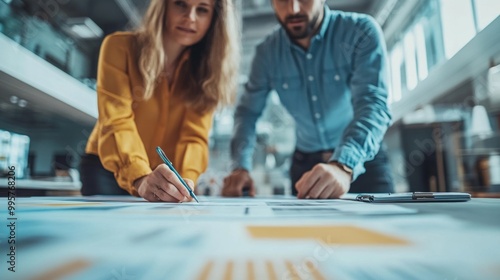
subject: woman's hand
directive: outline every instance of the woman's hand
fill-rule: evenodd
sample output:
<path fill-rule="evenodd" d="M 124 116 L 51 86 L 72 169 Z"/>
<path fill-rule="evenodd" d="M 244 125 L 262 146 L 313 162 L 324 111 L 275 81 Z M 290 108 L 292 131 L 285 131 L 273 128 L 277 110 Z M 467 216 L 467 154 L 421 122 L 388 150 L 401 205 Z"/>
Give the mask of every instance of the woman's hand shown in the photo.
<path fill-rule="evenodd" d="M 189 193 L 174 173 L 165 164 L 161 164 L 150 174 L 138 179 L 134 182 L 134 186 L 137 190 L 140 196 L 151 202 L 183 202 L 192 201 Z M 193 190 L 194 184 L 192 180 L 184 178 L 189 187 Z"/>

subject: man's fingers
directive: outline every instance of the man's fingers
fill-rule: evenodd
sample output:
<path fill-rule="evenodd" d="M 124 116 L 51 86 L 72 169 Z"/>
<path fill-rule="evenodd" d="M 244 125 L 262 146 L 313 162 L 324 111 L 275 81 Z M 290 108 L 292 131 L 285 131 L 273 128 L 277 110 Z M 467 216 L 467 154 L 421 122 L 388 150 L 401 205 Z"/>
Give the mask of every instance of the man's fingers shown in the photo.
<path fill-rule="evenodd" d="M 304 182 L 307 182 L 310 172 L 309 170 L 308 172 L 306 172 L 301 176 L 297 182 L 296 181 L 295 187 L 297 191 L 297 197 L 302 199 L 304 191 L 303 190 L 304 186 Z"/>
<path fill-rule="evenodd" d="M 329 198 L 335 193 L 336 189 L 337 188 L 330 186 L 326 186 L 320 194 L 318 198 L 321 199 L 327 199 Z"/>
<path fill-rule="evenodd" d="M 224 196 L 230 196 L 230 193 L 232 189 L 231 178 L 232 175 L 228 175 L 224 180 L 224 183 L 221 195 Z"/>
<path fill-rule="evenodd" d="M 225 185 L 223 189 L 223 196 L 237 197 L 242 195 L 242 189 L 245 182 L 239 178 L 239 176 L 233 174 L 229 176 L 228 175 Z"/>
<path fill-rule="evenodd" d="M 240 176 L 234 176 L 236 177 L 232 178 L 233 184 L 233 188 L 232 188 L 235 195 L 236 196 L 242 196 L 243 194 L 242 192 L 244 187 L 249 183 Z"/>
<path fill-rule="evenodd" d="M 253 181 L 251 181 L 250 185 L 250 189 L 249 194 L 251 197 L 255 197 L 256 192 L 255 191 L 255 186 Z"/>
<path fill-rule="evenodd" d="M 325 175 L 324 173 L 323 176 L 319 177 L 317 181 L 315 183 L 311 188 L 307 195 L 308 196 L 313 199 L 316 199 L 320 197 L 320 194 L 327 188 L 332 186 L 329 186 L 329 181 L 331 182 Z"/>
<path fill-rule="evenodd" d="M 223 196 L 236 197 L 238 197 L 242 195 L 242 191 L 240 187 L 239 189 L 237 185 L 229 185 L 228 187 L 224 188 Z"/>
<path fill-rule="evenodd" d="M 298 192 L 297 198 L 310 198 L 317 199 L 338 198 L 349 190 L 349 181 L 346 181 L 346 177 L 347 173 L 342 173 L 343 171 L 335 167 L 324 164 L 317 164 L 309 171 L 302 176 L 295 186 Z"/>
<path fill-rule="evenodd" d="M 237 192 L 235 191 L 233 187 L 227 187 L 223 189 L 222 196 L 227 197 L 235 197 L 237 196 Z"/>
<path fill-rule="evenodd" d="M 340 196 L 344 194 L 344 190 L 340 187 L 336 187 L 338 188 L 335 188 L 334 192 L 331 194 L 329 198 L 340 198 Z"/>
<path fill-rule="evenodd" d="M 222 196 L 237 197 L 241 197 L 243 194 L 243 188 L 247 191 L 246 195 L 253 196 L 255 195 L 255 187 L 252 179 L 249 175 L 247 171 L 243 170 L 235 170 L 228 176 L 224 178 L 224 183 L 223 188 L 221 192 Z"/>
<path fill-rule="evenodd" d="M 312 188 L 320 178 L 319 174 L 313 170 L 312 171 L 306 172 L 300 179 L 297 183 L 296 186 L 298 193 L 297 197 L 300 198 L 307 198 L 309 193 L 310 192 Z"/>

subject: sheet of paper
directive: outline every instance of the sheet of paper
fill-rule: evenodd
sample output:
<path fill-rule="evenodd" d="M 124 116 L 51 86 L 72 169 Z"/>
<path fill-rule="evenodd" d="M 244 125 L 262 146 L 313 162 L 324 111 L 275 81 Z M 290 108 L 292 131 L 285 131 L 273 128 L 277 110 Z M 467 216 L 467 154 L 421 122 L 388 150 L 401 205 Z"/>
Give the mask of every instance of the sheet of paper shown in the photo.
<path fill-rule="evenodd" d="M 16 273 L 18 279 L 135 279 L 389 279 L 393 278 L 416 279 L 453 279 L 453 275 L 459 275 L 461 279 L 499 279 L 500 250 L 498 250 L 500 231 L 492 228 L 477 228 L 445 216 L 423 214 L 395 205 L 376 205 L 344 200 L 298 200 L 290 197 L 229 199 L 200 197 L 202 203 L 149 203 L 141 199 L 113 197 L 108 201 L 101 197 L 83 198 L 19 198 L 16 240 L 18 256 L 23 256 Z M 6 271 L 6 261 L 0 264 L 1 271 Z M 475 257 L 465 259 L 464 255 Z"/>

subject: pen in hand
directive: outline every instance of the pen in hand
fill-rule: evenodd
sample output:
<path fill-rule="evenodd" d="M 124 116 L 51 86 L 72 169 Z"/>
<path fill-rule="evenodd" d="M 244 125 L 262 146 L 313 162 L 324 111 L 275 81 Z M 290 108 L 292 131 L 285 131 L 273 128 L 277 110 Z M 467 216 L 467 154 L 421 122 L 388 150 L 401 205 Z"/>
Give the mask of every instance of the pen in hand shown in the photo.
<path fill-rule="evenodd" d="M 174 173 L 183 185 L 188 191 L 191 197 L 194 198 L 197 203 L 199 203 L 199 202 L 196 196 L 192 190 L 187 184 L 176 170 L 171 162 L 164 153 L 162 149 L 159 147 L 157 147 L 156 150 L 160 157 L 163 161 L 169 168 L 170 170 L 174 172 Z"/>

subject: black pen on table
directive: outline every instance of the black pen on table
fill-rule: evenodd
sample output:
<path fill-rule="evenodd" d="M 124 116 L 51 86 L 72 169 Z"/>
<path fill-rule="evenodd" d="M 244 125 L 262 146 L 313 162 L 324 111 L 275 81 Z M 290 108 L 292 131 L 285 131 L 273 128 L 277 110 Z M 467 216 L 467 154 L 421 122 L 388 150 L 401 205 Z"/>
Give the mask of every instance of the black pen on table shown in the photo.
<path fill-rule="evenodd" d="M 176 170 L 171 162 L 167 157 L 161 148 L 158 146 L 156 149 L 156 150 L 160 157 L 168 167 L 172 170 L 183 185 L 188 191 L 191 196 L 191 197 L 195 199 L 198 204 L 199 202 L 196 196 L 189 186 L 187 184 Z"/>

